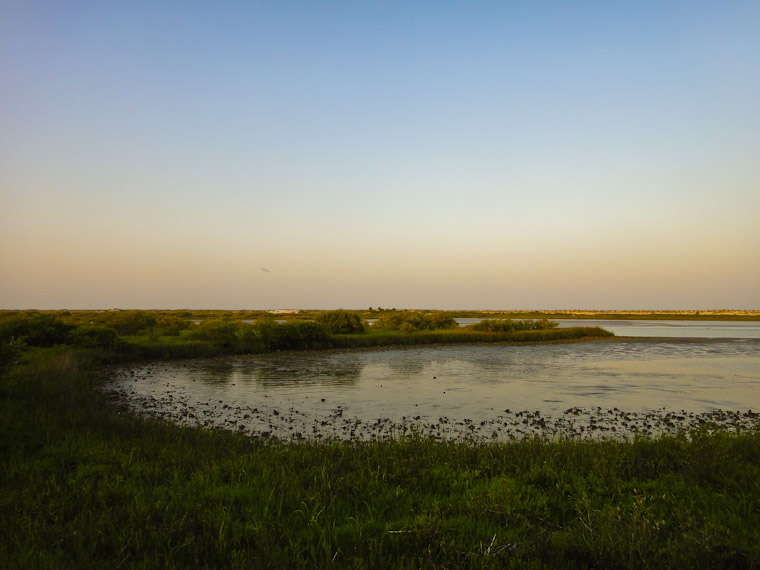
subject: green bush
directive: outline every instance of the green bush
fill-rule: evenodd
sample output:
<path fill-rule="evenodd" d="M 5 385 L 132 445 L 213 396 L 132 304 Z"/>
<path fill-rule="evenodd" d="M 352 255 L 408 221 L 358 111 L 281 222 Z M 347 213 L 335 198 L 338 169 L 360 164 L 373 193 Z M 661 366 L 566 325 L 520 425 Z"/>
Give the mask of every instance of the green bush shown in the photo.
<path fill-rule="evenodd" d="M 173 315 L 161 315 L 156 321 L 153 330 L 157 336 L 179 336 L 182 331 L 186 330 L 192 326 L 192 322 L 188 319 Z"/>
<path fill-rule="evenodd" d="M 21 339 L 30 346 L 43 347 L 50 347 L 69 342 L 69 334 L 74 326 L 66 324 L 57 317 L 52 315 L 40 313 L 33 313 L 26 315 L 13 317 L 0 325 L 0 343 L 8 343 L 13 339 Z"/>
<path fill-rule="evenodd" d="M 194 326 L 190 331 L 188 336 L 195 340 L 201 340 L 211 342 L 225 346 L 233 346 L 238 340 L 238 334 L 241 330 L 242 324 L 236 321 L 224 320 L 214 320 L 210 321 L 206 321 Z"/>
<path fill-rule="evenodd" d="M 487 319 L 467 327 L 474 331 L 483 332 L 508 332 L 532 330 L 550 330 L 558 327 L 558 323 L 554 321 L 550 321 L 546 319 L 530 320 L 496 319 Z"/>
<path fill-rule="evenodd" d="M 265 349 L 272 350 L 312 349 L 328 347 L 330 343 L 325 327 L 320 323 L 312 321 L 297 321 L 285 323 L 278 323 L 270 318 L 256 322 L 256 328 L 260 335 Z"/>
<path fill-rule="evenodd" d="M 94 326 L 82 326 L 78 327 L 72 331 L 71 336 L 73 344 L 84 347 L 95 348 L 112 348 L 119 344 L 119 337 L 117 332 L 111 327 L 92 325 Z"/>
<path fill-rule="evenodd" d="M 443 312 L 434 312 L 432 313 L 428 313 L 424 316 L 429 324 L 430 330 L 452 329 L 460 328 L 454 317 L 447 313 Z"/>
<path fill-rule="evenodd" d="M 157 321 L 156 317 L 148 312 L 136 310 L 128 310 L 124 311 L 117 311 L 105 313 L 99 320 L 100 324 L 111 327 L 120 335 L 124 335 L 128 336 L 146 334 L 150 333 L 155 326 Z"/>
<path fill-rule="evenodd" d="M 405 311 L 382 314 L 374 324 L 373 328 L 380 330 L 396 330 L 406 333 L 429 330 L 437 330 L 454 329 L 459 326 L 453 317 L 444 312 L 432 312 L 426 313 Z"/>
<path fill-rule="evenodd" d="M 365 326 L 360 316 L 356 313 L 352 311 L 342 310 L 335 310 L 322 313 L 317 316 L 317 322 L 323 325 L 326 331 L 330 334 L 353 334 L 365 332 Z"/>
<path fill-rule="evenodd" d="M 21 340 L 13 338 L 6 340 L 0 340 L 0 378 L 14 365 L 25 348 L 25 343 Z"/>

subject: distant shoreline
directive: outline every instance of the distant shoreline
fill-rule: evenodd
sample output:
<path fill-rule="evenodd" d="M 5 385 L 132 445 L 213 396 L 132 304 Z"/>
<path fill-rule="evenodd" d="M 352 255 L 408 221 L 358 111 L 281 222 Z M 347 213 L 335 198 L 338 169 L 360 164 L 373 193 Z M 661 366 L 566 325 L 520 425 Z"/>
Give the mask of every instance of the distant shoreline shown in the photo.
<path fill-rule="evenodd" d="M 721 310 L 689 311 L 683 310 L 675 311 L 657 310 L 659 311 L 607 310 L 536 310 L 529 311 L 450 311 L 454 313 L 465 313 L 488 318 L 535 318 L 560 319 L 607 320 L 681 320 L 700 321 L 704 320 L 747 321 L 760 321 L 760 310 Z"/>
<path fill-rule="evenodd" d="M 575 309 L 571 310 L 553 309 L 523 310 L 469 310 L 465 309 L 453 310 L 427 309 L 370 309 L 349 309 L 366 319 L 376 318 L 381 314 L 389 312 L 439 312 L 448 314 L 455 318 L 480 318 L 545 319 L 614 320 L 677 320 L 700 321 L 718 320 L 727 321 L 760 321 L 760 309 L 747 310 L 729 309 L 701 310 L 593 310 Z M 137 311 L 149 313 L 164 313 L 189 318 L 220 318 L 247 319 L 270 315 L 283 320 L 310 318 L 329 309 L 244 309 L 238 310 L 216 309 L 129 309 L 109 308 L 107 309 L 0 309 L 0 316 L 14 314 L 31 312 L 82 316 L 124 311 Z"/>

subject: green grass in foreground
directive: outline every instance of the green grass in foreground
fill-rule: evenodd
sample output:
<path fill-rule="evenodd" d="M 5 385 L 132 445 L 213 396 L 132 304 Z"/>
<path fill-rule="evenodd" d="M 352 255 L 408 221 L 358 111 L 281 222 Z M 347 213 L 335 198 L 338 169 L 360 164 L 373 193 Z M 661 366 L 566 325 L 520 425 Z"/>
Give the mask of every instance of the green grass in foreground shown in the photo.
<path fill-rule="evenodd" d="M 92 388 L 95 376 L 87 354 L 53 349 L 33 354 L 0 382 L 0 559 L 4 568 L 538 568 L 748 568 L 760 566 L 760 433 L 733 435 L 703 431 L 682 437 L 624 443 L 527 441 L 520 443 L 479 445 L 435 442 L 414 437 L 381 443 L 273 444 L 228 432 L 186 428 L 109 413 Z"/>

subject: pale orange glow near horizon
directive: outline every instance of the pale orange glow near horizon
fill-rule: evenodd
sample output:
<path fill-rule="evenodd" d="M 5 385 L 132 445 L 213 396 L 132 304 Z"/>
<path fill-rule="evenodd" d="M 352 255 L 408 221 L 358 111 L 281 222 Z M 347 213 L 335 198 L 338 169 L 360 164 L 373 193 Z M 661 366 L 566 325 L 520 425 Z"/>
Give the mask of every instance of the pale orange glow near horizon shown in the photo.
<path fill-rule="evenodd" d="M 172 6 L 61 8 L 53 21 L 41 4 L 12 2 L 0 8 L 5 47 L 0 55 L 0 73 L 6 86 L 0 108 L 0 308 L 365 308 L 371 306 L 454 309 L 756 309 L 760 307 L 760 66 L 760 9 L 749 1 L 715 6 L 470 6 L 443 2 L 434 21 L 421 7 L 324 6 L 302 11 L 272 6 L 188 7 L 179 14 Z"/>

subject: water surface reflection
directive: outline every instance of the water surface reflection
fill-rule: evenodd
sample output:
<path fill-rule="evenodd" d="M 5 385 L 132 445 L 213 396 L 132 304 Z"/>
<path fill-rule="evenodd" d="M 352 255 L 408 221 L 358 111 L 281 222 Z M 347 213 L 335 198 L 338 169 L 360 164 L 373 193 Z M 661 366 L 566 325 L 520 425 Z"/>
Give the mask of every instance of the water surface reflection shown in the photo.
<path fill-rule="evenodd" d="M 122 396 L 132 409 L 189 423 L 227 427 L 277 436 L 305 438 L 342 437 L 361 439 L 399 435 L 414 429 L 436 437 L 484 437 L 504 439 L 546 432 L 587 435 L 605 427 L 627 434 L 656 428 L 678 416 L 693 423 L 732 411 L 754 420 L 754 410 L 760 409 L 760 340 L 687 342 L 634 342 L 614 341 L 544 345 L 467 345 L 401 348 L 389 350 L 273 354 L 154 364 L 116 371 L 111 389 Z"/>

